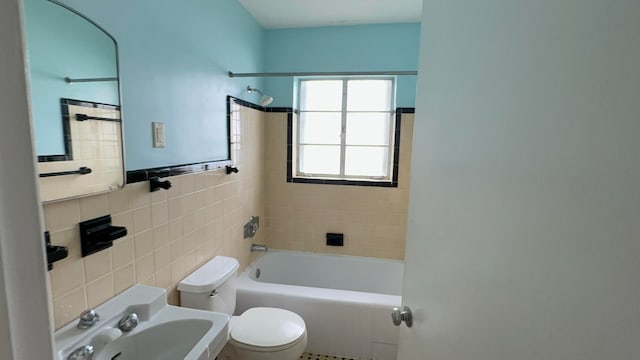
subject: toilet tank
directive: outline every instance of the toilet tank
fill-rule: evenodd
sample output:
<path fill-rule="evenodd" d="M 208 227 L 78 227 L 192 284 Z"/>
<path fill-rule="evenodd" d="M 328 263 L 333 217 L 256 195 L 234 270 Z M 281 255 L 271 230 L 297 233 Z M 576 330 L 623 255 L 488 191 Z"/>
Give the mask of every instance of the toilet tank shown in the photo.
<path fill-rule="evenodd" d="M 177 288 L 180 292 L 181 306 L 204 310 L 220 312 L 232 315 L 235 309 L 236 301 L 237 272 L 239 267 L 239 262 L 234 258 L 221 256 L 217 256 L 193 272 L 181 281 Z"/>

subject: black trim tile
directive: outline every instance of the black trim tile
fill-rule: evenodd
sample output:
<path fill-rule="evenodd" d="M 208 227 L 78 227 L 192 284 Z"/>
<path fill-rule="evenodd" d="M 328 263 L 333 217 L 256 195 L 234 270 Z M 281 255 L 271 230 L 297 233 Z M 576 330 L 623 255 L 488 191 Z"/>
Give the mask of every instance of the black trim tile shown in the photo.
<path fill-rule="evenodd" d="M 331 185 L 361 186 L 382 187 L 397 187 L 398 185 L 397 181 L 388 182 L 384 181 L 374 181 L 354 180 L 332 179 L 310 178 L 287 177 L 287 182 L 296 183 L 314 184 Z"/>
<path fill-rule="evenodd" d="M 398 183 L 400 159 L 400 150 L 402 114 L 406 114 L 415 113 L 415 108 L 397 108 L 395 112 L 396 114 L 395 119 L 394 142 L 393 150 L 394 150 L 392 177 L 391 181 L 373 181 L 358 180 L 336 179 L 305 178 L 299 177 L 293 177 L 292 173 L 293 161 L 293 121 L 292 114 L 289 114 L 287 124 L 287 172 L 286 181 L 292 183 L 303 183 L 314 184 L 360 186 L 387 187 L 398 187 Z"/>
<path fill-rule="evenodd" d="M 287 145 L 286 143 L 287 149 L 287 182 L 291 182 L 293 178 L 292 173 L 293 159 L 292 161 L 293 153 L 293 114 L 288 112 L 287 121 Z"/>
<path fill-rule="evenodd" d="M 397 113 L 403 113 L 410 114 L 415 113 L 415 108 L 413 107 L 398 107 L 396 110 Z"/>
<path fill-rule="evenodd" d="M 80 100 L 65 98 L 60 98 L 60 102 L 63 128 L 63 139 L 65 151 L 65 154 L 45 155 L 38 155 L 38 162 L 70 161 L 73 160 L 72 139 L 70 125 L 70 116 L 68 108 L 69 105 L 86 107 L 91 108 L 96 108 L 114 110 L 120 111 L 120 106 L 116 105 Z"/>
<path fill-rule="evenodd" d="M 126 175 L 127 179 L 126 180 L 128 184 L 133 183 L 145 181 L 149 179 L 150 178 L 148 175 L 147 170 L 135 170 L 131 171 L 127 171 Z"/>
<path fill-rule="evenodd" d="M 73 158 L 72 154 L 66 154 L 64 155 L 40 155 L 36 158 L 38 158 L 38 162 L 44 162 L 63 161 L 68 161 L 73 160 Z"/>
<path fill-rule="evenodd" d="M 396 111 L 396 119 L 394 139 L 394 154 L 393 165 L 392 182 L 396 184 L 397 188 L 399 174 L 400 156 L 401 127 L 402 120 L 402 116 L 403 112 L 401 111 Z"/>
<path fill-rule="evenodd" d="M 162 178 L 167 177 L 195 173 L 223 168 L 232 162 L 229 160 L 221 160 L 219 161 L 203 162 L 191 164 L 177 165 L 173 166 L 152 168 L 127 171 L 127 184 L 146 181 L 153 177 L 158 177 Z"/>
<path fill-rule="evenodd" d="M 238 104 L 246 107 L 265 112 L 284 113 L 291 113 L 295 110 L 291 107 L 265 107 L 230 95 L 227 95 L 227 105 L 231 100 Z"/>
<path fill-rule="evenodd" d="M 285 113 L 292 113 L 294 112 L 293 108 L 289 107 L 266 107 L 265 110 L 266 112 Z"/>
<path fill-rule="evenodd" d="M 70 105 L 86 107 L 103 109 L 120 111 L 120 106 L 111 104 L 102 103 L 94 102 L 83 100 L 70 99 L 66 98 L 61 98 L 61 104 L 65 104 Z"/>
<path fill-rule="evenodd" d="M 240 105 L 257 110 L 264 111 L 265 111 L 266 108 L 260 105 L 255 104 L 248 101 L 244 100 L 228 95 L 227 97 L 227 101 L 228 105 L 231 100 Z"/>

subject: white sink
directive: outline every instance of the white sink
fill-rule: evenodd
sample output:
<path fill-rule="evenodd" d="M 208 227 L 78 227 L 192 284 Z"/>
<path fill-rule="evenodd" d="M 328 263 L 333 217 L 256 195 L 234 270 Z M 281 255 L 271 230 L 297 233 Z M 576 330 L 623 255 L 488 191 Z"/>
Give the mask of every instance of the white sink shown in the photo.
<path fill-rule="evenodd" d="M 58 330 L 55 334 L 56 355 L 58 360 L 66 360 L 75 349 L 90 344 L 94 349 L 93 360 L 138 360 L 215 359 L 227 340 L 229 316 L 225 314 L 173 306 L 166 304 L 166 290 L 140 285 L 135 285 L 95 309 L 102 319 L 95 325 L 87 329 L 77 329 L 77 320 Z M 134 311 L 139 317 L 139 324 L 130 332 L 123 332 L 118 329 L 118 323 L 121 318 Z"/>

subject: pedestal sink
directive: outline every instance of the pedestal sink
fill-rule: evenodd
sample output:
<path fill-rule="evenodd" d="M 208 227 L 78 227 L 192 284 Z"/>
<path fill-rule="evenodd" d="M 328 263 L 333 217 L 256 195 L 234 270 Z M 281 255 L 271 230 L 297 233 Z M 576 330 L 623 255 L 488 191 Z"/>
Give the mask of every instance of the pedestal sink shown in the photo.
<path fill-rule="evenodd" d="M 229 316 L 225 314 L 171 306 L 166 303 L 166 293 L 164 289 L 135 285 L 95 309 L 102 319 L 92 327 L 85 329 L 78 329 L 76 320 L 55 332 L 56 360 L 67 360 L 73 351 L 84 346 L 91 346 L 93 355 L 86 359 L 99 360 L 168 360 L 185 359 L 194 360 L 215 359 L 227 340 Z M 130 313 L 136 313 L 139 320 L 137 326 L 128 332 L 120 331 L 118 321 Z"/>

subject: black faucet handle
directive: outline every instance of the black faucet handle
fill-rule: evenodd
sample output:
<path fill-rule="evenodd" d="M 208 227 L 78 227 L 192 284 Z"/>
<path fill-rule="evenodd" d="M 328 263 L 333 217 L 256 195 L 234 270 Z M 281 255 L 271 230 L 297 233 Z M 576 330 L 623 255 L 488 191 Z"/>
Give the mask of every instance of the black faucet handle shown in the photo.
<path fill-rule="evenodd" d="M 167 190 L 171 188 L 172 184 L 169 180 L 161 181 L 159 177 L 153 177 L 149 179 L 150 183 L 150 192 L 153 192 L 158 190 L 161 188 Z"/>

